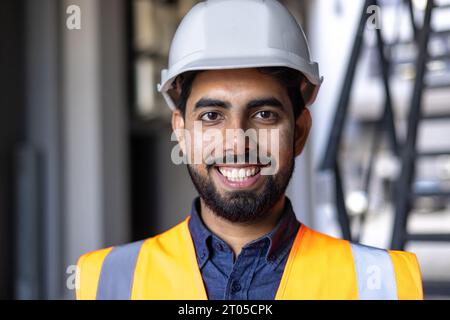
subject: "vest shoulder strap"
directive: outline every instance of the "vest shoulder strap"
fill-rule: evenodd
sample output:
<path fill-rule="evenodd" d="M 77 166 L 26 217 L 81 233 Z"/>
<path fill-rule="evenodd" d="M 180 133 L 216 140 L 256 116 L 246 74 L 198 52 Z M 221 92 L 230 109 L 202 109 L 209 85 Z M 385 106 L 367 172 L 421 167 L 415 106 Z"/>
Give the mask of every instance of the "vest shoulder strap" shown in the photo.
<path fill-rule="evenodd" d="M 201 273 L 199 269 L 194 244 L 188 226 L 189 217 L 181 223 L 171 229 L 153 238 L 146 240 L 142 248 L 135 270 L 135 278 L 132 295 L 132 299 L 139 299 L 162 300 L 166 299 L 189 300 L 206 300 L 207 296 Z"/>
<path fill-rule="evenodd" d="M 419 300 L 423 299 L 422 279 L 419 264 L 416 255 L 412 253 L 403 251 L 395 251 L 380 249 L 359 244 L 351 244 L 358 281 L 359 299 L 382 299 Z"/>
<path fill-rule="evenodd" d="M 96 295 L 96 299 L 101 300 L 126 300 L 131 298 L 134 275 L 136 264 L 140 250 L 144 241 L 139 241 L 130 243 L 113 248 L 104 259 L 98 283 Z"/>
<path fill-rule="evenodd" d="M 326 235 L 302 225 L 292 248 L 276 299 L 364 299 L 368 300 L 401 299 L 422 299 L 422 286 L 420 272 L 416 257 L 412 253 L 397 251 L 390 251 L 353 243 Z"/>
<path fill-rule="evenodd" d="M 76 298 L 79 300 L 92 300 L 96 299 L 97 285 L 99 280 L 102 267 L 104 259 L 112 249 L 112 247 L 103 249 L 83 254 L 78 260 L 77 264 L 76 273 Z"/>
<path fill-rule="evenodd" d="M 85 254 L 80 257 L 77 264 L 77 299 L 82 300 L 91 300 L 95 299 L 104 300 L 120 299 L 121 300 L 129 299 L 131 294 L 134 270 L 139 251 L 143 241 L 139 241 L 114 247 L 103 249 Z"/>
<path fill-rule="evenodd" d="M 187 219 L 181 223 L 165 232 L 148 239 L 119 246 L 100 250 L 88 253 L 81 256 L 78 262 L 77 291 L 77 299 L 106 299 L 111 300 L 142 299 L 207 299 L 206 293 L 196 259 L 195 250 L 188 228 Z"/>
<path fill-rule="evenodd" d="M 358 297 L 362 300 L 397 300 L 398 298 L 396 280 L 394 267 L 389 254 L 387 250 L 380 249 L 359 244 L 352 243 L 350 244 L 354 261 L 355 268 L 358 286 Z"/>

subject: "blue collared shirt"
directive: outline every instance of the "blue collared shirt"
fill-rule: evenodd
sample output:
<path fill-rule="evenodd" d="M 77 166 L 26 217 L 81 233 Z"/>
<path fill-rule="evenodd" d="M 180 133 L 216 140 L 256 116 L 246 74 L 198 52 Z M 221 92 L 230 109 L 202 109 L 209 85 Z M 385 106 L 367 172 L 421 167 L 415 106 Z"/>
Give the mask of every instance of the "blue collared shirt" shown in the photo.
<path fill-rule="evenodd" d="M 196 252 L 198 264 L 204 282 L 209 300 L 273 300 L 276 295 L 290 250 L 300 225 L 295 216 L 290 201 L 286 198 L 284 211 L 275 228 L 267 234 L 245 245 L 235 261 L 232 249 L 221 239 L 210 231 L 204 224 L 200 215 L 200 201 L 198 197 L 193 202 L 189 224 L 189 229 L 192 236 Z"/>

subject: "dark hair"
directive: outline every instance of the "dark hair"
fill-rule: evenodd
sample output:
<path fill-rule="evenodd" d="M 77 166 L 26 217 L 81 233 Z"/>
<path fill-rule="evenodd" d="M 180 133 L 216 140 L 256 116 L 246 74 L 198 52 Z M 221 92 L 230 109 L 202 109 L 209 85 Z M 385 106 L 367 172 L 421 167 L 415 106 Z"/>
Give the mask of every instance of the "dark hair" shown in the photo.
<path fill-rule="evenodd" d="M 304 100 L 300 91 L 301 82 L 303 81 L 304 77 L 302 73 L 294 69 L 286 67 L 259 67 L 256 69 L 260 72 L 271 76 L 278 80 L 282 86 L 286 87 L 289 98 L 293 107 L 295 120 L 301 114 L 305 107 Z M 192 84 L 197 74 L 204 71 L 189 71 L 179 75 L 174 82 L 174 87 L 178 82 L 181 87 L 180 97 L 177 103 L 177 107 L 181 112 L 184 115 L 188 98 L 189 98 L 191 92 Z"/>

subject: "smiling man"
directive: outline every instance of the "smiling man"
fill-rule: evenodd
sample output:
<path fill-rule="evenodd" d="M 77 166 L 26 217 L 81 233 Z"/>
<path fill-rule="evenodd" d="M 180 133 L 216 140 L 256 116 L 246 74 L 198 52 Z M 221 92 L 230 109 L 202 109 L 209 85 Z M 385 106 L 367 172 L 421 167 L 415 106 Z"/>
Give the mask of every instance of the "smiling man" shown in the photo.
<path fill-rule="evenodd" d="M 297 220 L 285 191 L 294 169 L 295 159 L 302 151 L 311 128 L 311 118 L 307 106 L 313 104 L 321 83 L 317 64 L 311 61 L 308 47 L 303 31 L 285 7 L 274 0 L 210 0 L 196 5 L 182 21 L 172 42 L 168 69 L 162 71 L 162 81 L 158 87 L 172 110 L 172 125 L 187 165 L 188 171 L 200 196 L 193 201 L 191 212 L 185 220 L 166 232 L 145 240 L 89 253 L 82 256 L 78 262 L 79 272 L 77 295 L 79 299 L 357 299 L 422 299 L 422 288 L 419 267 L 415 255 L 406 252 L 388 251 L 347 242 L 314 231 Z M 220 139 L 204 139 L 213 136 Z"/>

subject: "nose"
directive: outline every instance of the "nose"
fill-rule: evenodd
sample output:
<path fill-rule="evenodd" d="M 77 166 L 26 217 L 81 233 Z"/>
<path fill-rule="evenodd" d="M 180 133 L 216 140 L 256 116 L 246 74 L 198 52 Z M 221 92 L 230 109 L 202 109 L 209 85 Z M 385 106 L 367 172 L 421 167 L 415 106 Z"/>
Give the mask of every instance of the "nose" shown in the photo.
<path fill-rule="evenodd" d="M 243 116 L 239 116 L 237 115 L 232 118 L 227 126 L 226 126 L 224 135 L 225 139 L 225 148 L 224 152 L 227 157 L 231 157 L 238 156 L 238 162 L 245 162 L 245 155 L 249 153 L 252 149 L 256 148 L 257 137 L 256 136 L 256 130 L 248 126 L 248 120 Z"/>

